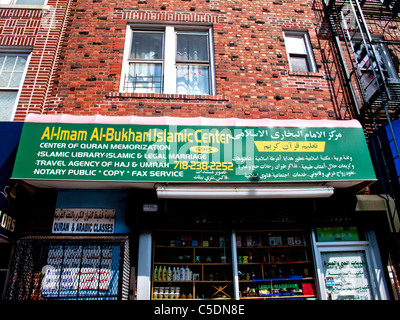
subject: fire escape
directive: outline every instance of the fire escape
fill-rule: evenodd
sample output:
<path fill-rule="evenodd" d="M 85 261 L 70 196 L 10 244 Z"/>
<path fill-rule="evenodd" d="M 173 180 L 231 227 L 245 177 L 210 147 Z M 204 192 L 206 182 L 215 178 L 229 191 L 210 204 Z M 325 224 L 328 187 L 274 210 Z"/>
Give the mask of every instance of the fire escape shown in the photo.
<path fill-rule="evenodd" d="M 350 99 L 349 104 L 353 106 L 353 113 L 363 126 L 379 181 L 378 190 L 386 200 L 388 211 L 388 218 L 393 237 L 397 240 L 398 245 L 397 262 L 400 267 L 400 226 L 398 212 L 400 208 L 400 80 L 399 76 L 400 52 L 400 0 L 323 0 L 324 7 L 334 35 L 335 45 L 338 53 Z"/>

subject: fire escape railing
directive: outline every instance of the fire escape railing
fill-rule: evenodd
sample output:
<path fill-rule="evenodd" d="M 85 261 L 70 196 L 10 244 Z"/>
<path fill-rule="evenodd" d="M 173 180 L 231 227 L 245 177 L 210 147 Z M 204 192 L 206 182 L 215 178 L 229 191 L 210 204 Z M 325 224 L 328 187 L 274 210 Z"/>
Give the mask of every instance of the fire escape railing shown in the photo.
<path fill-rule="evenodd" d="M 368 142 L 371 135 L 384 126 L 388 126 L 390 134 L 390 141 L 382 142 L 376 134 L 379 153 L 384 163 L 381 173 L 386 176 L 382 181 L 384 192 L 392 197 L 397 205 L 396 196 L 388 170 L 387 162 L 399 160 L 400 152 L 392 124 L 393 117 L 400 114 L 396 113 L 400 107 L 400 81 L 390 82 L 381 63 L 382 58 L 377 51 L 378 46 L 390 44 L 390 42 L 374 38 L 371 34 L 367 21 L 375 14 L 381 12 L 378 6 L 391 9 L 385 12 L 387 19 L 398 19 L 399 6 L 400 0 L 364 0 L 360 2 L 356 0 L 324 0 L 324 6 L 330 22 L 338 52 L 343 55 L 340 59 L 342 63 L 343 71 L 347 80 L 347 85 L 356 114 L 364 126 Z M 394 145 L 393 159 L 388 159 L 385 155 L 383 143 Z M 364 10 L 366 6 L 372 9 L 370 13 Z M 365 54 L 365 61 L 361 53 L 362 49 Z M 391 108 L 389 113 L 388 104 Z M 391 221 L 392 227 L 395 222 Z M 364 14 L 367 14 L 368 20 Z M 389 201 L 386 202 L 390 206 Z"/>

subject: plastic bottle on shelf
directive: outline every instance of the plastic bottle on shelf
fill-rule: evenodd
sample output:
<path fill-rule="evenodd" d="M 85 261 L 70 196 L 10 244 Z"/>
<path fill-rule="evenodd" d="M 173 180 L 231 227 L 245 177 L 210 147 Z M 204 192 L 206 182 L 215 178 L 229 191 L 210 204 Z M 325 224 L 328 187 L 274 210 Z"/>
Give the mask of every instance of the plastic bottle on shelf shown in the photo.
<path fill-rule="evenodd" d="M 168 267 L 167 274 L 167 281 L 171 281 L 172 279 L 172 272 L 170 267 Z"/>
<path fill-rule="evenodd" d="M 164 266 L 162 272 L 162 280 L 165 281 L 166 281 L 167 277 L 167 271 L 166 266 Z"/>
<path fill-rule="evenodd" d="M 154 280 L 157 281 L 158 279 L 158 266 L 155 266 L 154 273 Z"/>
<path fill-rule="evenodd" d="M 190 280 L 190 268 L 189 270 L 188 266 L 186 266 L 185 271 L 185 280 L 188 281 Z"/>
<path fill-rule="evenodd" d="M 183 266 L 182 265 L 179 271 L 179 281 L 184 281 L 185 279 L 185 270 Z"/>
<path fill-rule="evenodd" d="M 173 267 L 172 274 L 172 281 L 177 281 L 178 279 L 178 275 L 177 275 L 178 273 L 176 267 Z"/>
<path fill-rule="evenodd" d="M 163 267 L 159 266 L 158 273 L 158 281 L 162 281 L 163 280 L 162 277 L 162 268 Z"/>

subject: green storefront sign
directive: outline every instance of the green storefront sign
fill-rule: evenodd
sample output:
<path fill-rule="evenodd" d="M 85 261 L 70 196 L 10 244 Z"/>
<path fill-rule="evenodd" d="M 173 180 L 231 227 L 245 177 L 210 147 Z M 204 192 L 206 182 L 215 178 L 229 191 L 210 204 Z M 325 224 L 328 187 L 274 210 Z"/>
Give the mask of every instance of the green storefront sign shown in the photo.
<path fill-rule="evenodd" d="M 341 128 L 259 127 L 240 127 L 104 124 L 52 123 L 35 123 L 25 122 L 23 129 L 12 178 L 28 180 L 122 181 L 187 182 L 267 182 L 359 181 L 376 180 L 363 132 L 361 128 Z"/>

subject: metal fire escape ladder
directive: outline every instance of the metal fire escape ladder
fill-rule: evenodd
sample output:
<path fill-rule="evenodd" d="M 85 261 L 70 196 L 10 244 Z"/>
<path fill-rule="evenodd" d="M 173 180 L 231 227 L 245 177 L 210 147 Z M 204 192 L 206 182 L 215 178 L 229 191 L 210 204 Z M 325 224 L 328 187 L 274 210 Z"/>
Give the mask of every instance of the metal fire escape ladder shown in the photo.
<path fill-rule="evenodd" d="M 400 155 L 399 148 L 395 135 L 387 107 L 387 102 L 392 100 L 391 94 L 388 87 L 381 67 L 379 63 L 376 64 L 379 74 L 374 73 L 381 93 L 381 107 L 376 110 L 370 110 L 376 114 L 372 118 L 375 130 L 376 133 L 379 128 L 376 118 L 380 110 L 378 110 L 383 108 L 386 116 L 387 124 L 389 127 L 391 138 L 387 143 L 389 148 L 391 143 L 393 143 L 395 150 L 392 161 L 398 160 Z M 367 54 L 376 62 L 378 61 L 375 48 L 372 44 L 373 42 L 362 10 L 358 0 L 354 0 L 357 7 L 353 7 L 352 0 L 348 0 L 352 3 L 353 10 L 357 10 L 361 20 L 357 19 L 357 23 L 364 32 L 361 32 L 364 44 L 368 46 L 371 50 Z M 394 201 L 395 208 L 397 209 L 397 195 L 393 188 L 393 182 L 388 171 L 387 161 L 383 149 L 384 147 L 377 133 L 378 146 L 383 160 L 388 183 L 387 187 L 383 180 L 382 183 L 385 190 L 385 193 L 391 195 Z M 395 230 L 394 222 L 395 218 L 394 216 L 390 215 L 391 219 L 392 230 Z M 391 205 L 388 196 L 386 199 L 388 207 Z M 399 179 L 399 175 L 397 173 L 397 179 Z M 371 68 L 375 71 L 374 67 Z M 368 43 L 365 43 L 367 39 Z M 370 56 L 371 52 L 373 56 Z M 397 213 L 397 210 L 393 211 Z"/>
<path fill-rule="evenodd" d="M 368 139 L 368 135 L 375 131 L 376 132 L 383 124 L 387 124 L 391 135 L 391 140 L 387 142 L 380 140 L 377 134 L 377 151 L 383 161 L 383 169 L 379 174 L 386 175 L 385 179 L 381 179 L 384 191 L 386 195 L 385 199 L 390 212 L 390 222 L 392 230 L 396 230 L 395 225 L 395 221 L 397 217 L 397 199 L 393 186 L 393 182 L 390 178 L 388 166 L 389 159 L 385 156 L 384 149 L 386 144 L 394 145 L 393 161 L 400 160 L 399 156 L 400 154 L 398 144 L 396 140 L 388 108 L 388 102 L 391 102 L 392 96 L 385 78 L 384 73 L 378 59 L 378 55 L 363 12 L 363 6 L 371 5 L 375 6 L 382 1 L 381 5 L 383 8 L 383 1 L 388 2 L 393 8 L 398 10 L 400 0 L 363 0 L 362 4 L 357 0 L 330 0 L 325 6 L 335 38 L 335 43 L 340 53 L 343 53 L 342 47 L 346 48 L 347 59 L 341 57 L 350 90 L 351 99 L 354 103 L 355 108 L 363 124 Z M 354 45 L 357 41 L 362 43 L 367 54 L 367 62 L 369 68 L 364 75 L 362 70 L 359 68 L 362 64 L 358 61 Z M 371 96 L 371 91 L 367 94 L 368 85 L 372 84 L 378 88 Z M 350 73 L 347 69 L 346 63 L 351 69 Z M 393 202 L 390 201 L 389 195 L 393 198 Z M 371 80 L 368 84 L 365 78 Z M 399 13 L 392 10 L 394 15 Z M 342 40 L 342 44 L 338 43 Z M 365 75 L 364 79 L 361 77 Z"/>
<path fill-rule="evenodd" d="M 398 159 L 400 154 L 399 148 L 394 133 L 387 107 L 387 102 L 392 100 L 391 94 L 387 85 L 382 68 L 378 62 L 378 55 L 374 46 L 373 45 L 373 40 L 368 28 L 362 9 L 358 0 L 349 0 L 347 1 L 355 19 L 354 20 L 356 28 L 351 32 L 344 20 L 342 20 L 345 29 L 345 33 L 347 36 L 346 44 L 350 43 L 354 53 L 354 48 L 351 40 L 356 36 L 361 38 L 370 60 L 374 62 L 369 65 L 374 75 L 374 79 L 372 80 L 377 82 L 381 95 L 381 107 L 377 109 L 383 109 L 386 116 L 386 120 L 391 132 L 392 138 L 391 142 L 393 142 L 395 147 L 396 153 L 394 159 Z M 378 127 L 376 123 L 376 117 L 378 110 L 371 110 L 372 113 L 375 113 L 372 118 L 375 131 Z"/>
<path fill-rule="evenodd" d="M 378 55 L 374 46 L 373 45 L 373 40 L 368 28 L 362 9 L 358 0 L 348 0 L 348 2 L 352 11 L 357 27 L 352 36 L 351 40 L 357 36 L 361 36 L 362 42 L 366 48 L 367 54 L 371 62 L 369 66 L 370 70 L 373 72 L 374 76 L 370 83 L 370 84 L 374 81 L 376 81 L 378 85 L 380 92 L 386 94 L 386 100 L 391 100 L 391 96 L 388 88 L 385 81 L 385 77 L 382 69 L 378 61 Z M 382 96 L 382 100 L 384 100 L 383 94 Z"/>
<path fill-rule="evenodd" d="M 341 11 L 336 8 L 335 4 L 335 0 L 327 1 L 329 0 L 324 0 L 323 3 L 325 12 L 327 12 L 332 32 L 333 32 L 335 48 L 336 48 L 339 54 L 339 59 L 343 70 L 342 70 L 346 81 L 346 85 L 350 93 L 351 102 L 355 107 L 355 112 L 358 116 L 360 113 L 360 105 L 356 97 L 356 90 L 359 92 L 363 91 L 360 82 L 355 72 L 356 68 L 352 59 L 350 59 L 352 65 L 351 67 L 351 71 L 348 70 L 345 60 L 342 47 L 340 43 L 341 40 L 344 39 L 346 43 L 346 49 L 348 56 L 351 56 L 349 49 L 350 44 L 348 42 L 345 35 L 345 32 L 341 24 L 343 17 Z M 357 88 L 355 88 L 353 84 L 352 79 L 354 79 L 356 84 Z"/>
<path fill-rule="evenodd" d="M 377 54 L 373 45 L 373 41 L 366 22 L 361 6 L 357 0 L 349 0 L 354 14 L 360 18 L 356 19 L 364 44 L 369 50 L 367 50 L 369 58 L 376 62 L 376 66 L 372 68 L 381 93 L 381 109 L 383 108 L 386 116 L 387 124 L 390 130 L 391 138 L 387 143 L 390 149 L 390 144 L 393 143 L 395 150 L 392 161 L 395 161 L 399 159 L 400 152 L 398 144 L 396 140 L 395 135 L 387 107 L 387 102 L 392 100 L 390 91 L 385 80 L 383 71 L 379 63 L 378 64 Z M 382 182 L 386 194 L 390 194 L 394 201 L 395 206 L 397 209 L 397 197 L 396 192 L 394 192 L 392 181 L 387 169 L 387 163 L 385 155 L 383 151 L 383 144 L 377 133 L 378 144 L 384 163 L 385 171 L 388 181 L 389 187 L 388 185 L 389 191 L 383 180 Z M 376 121 L 376 117 L 379 110 L 370 110 L 376 114 L 372 118 L 374 127 L 376 133 L 379 128 Z M 394 225 L 394 221 L 395 217 L 391 216 L 391 222 L 393 230 L 395 230 Z M 390 209 L 390 202 L 387 197 L 387 204 Z M 400 175 L 397 175 L 397 179 L 399 179 Z M 353 1 L 355 2 L 356 6 L 353 5 Z M 393 211 L 397 213 L 397 210 Z M 377 67 L 377 70 L 374 68 Z"/>

